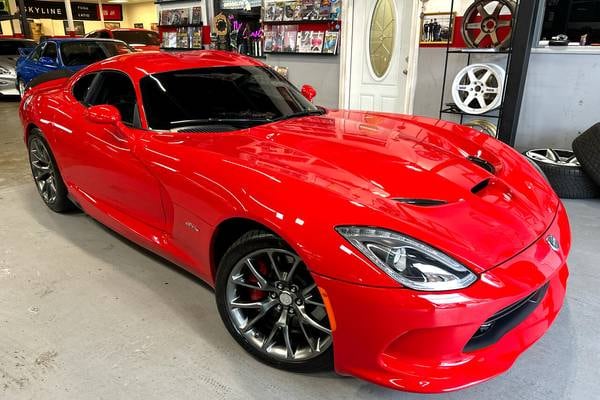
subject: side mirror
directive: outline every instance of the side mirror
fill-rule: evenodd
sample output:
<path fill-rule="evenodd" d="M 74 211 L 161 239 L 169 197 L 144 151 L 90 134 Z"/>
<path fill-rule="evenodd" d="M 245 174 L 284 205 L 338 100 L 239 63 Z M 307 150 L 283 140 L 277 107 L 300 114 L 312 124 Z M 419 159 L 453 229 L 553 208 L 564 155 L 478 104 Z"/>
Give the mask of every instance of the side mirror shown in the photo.
<path fill-rule="evenodd" d="M 308 100 L 312 102 L 312 100 L 316 97 L 317 93 L 315 89 L 310 85 L 303 85 L 301 88 L 301 92 L 304 97 Z"/>
<path fill-rule="evenodd" d="M 40 57 L 39 61 L 41 64 L 54 66 L 57 65 L 56 59 L 54 59 L 50 57 Z"/>
<path fill-rule="evenodd" d="M 110 124 L 115 125 L 121 121 L 121 115 L 118 109 L 111 105 L 96 105 L 88 108 L 84 111 L 84 116 L 92 122 L 100 124 Z"/>

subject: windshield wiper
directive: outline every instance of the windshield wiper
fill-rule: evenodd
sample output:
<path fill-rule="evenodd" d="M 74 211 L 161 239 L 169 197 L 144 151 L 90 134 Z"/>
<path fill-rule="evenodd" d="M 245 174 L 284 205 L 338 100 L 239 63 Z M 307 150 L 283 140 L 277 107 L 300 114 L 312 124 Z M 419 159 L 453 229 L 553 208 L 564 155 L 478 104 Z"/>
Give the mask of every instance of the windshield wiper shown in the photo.
<path fill-rule="evenodd" d="M 290 114 L 284 115 L 280 117 L 273 119 L 273 121 L 280 121 L 295 118 L 297 118 L 309 116 L 322 115 L 326 113 L 324 110 L 318 109 L 316 110 L 305 110 L 303 111 Z"/>

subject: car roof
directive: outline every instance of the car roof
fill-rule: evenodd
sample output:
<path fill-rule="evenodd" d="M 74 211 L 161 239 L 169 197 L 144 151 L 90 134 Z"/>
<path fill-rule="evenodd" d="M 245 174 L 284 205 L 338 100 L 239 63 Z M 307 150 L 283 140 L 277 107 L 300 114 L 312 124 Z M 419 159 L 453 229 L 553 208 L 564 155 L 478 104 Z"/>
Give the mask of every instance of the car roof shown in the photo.
<path fill-rule="evenodd" d="M 68 37 L 70 38 L 47 38 L 42 41 L 42 42 L 46 42 L 51 41 L 63 43 L 64 42 L 99 42 L 103 41 L 108 42 L 117 42 L 122 43 L 122 41 L 115 39 L 111 39 L 89 38 L 72 38 Z"/>
<path fill-rule="evenodd" d="M 264 66 L 264 64 L 253 58 L 235 53 L 226 51 L 210 50 L 196 50 L 192 51 L 173 52 L 159 51 L 138 52 L 116 56 L 93 65 L 93 70 L 102 69 L 113 69 L 120 70 L 128 74 L 134 79 L 139 79 L 146 75 L 179 70 L 199 68 L 237 66 Z"/>

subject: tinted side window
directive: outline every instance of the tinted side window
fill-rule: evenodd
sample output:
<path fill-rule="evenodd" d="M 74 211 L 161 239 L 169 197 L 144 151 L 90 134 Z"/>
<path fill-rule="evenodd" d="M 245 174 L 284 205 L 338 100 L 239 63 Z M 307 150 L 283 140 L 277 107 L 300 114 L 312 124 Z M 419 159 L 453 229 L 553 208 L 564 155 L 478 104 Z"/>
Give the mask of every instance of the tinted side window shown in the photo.
<path fill-rule="evenodd" d="M 86 65 L 117 55 L 132 52 L 124 43 L 118 42 L 105 42 L 88 40 L 90 41 L 66 42 L 61 44 L 61 53 L 63 64 L 67 66 L 73 66 Z"/>
<path fill-rule="evenodd" d="M 43 49 L 45 45 L 45 43 L 41 43 L 43 44 L 38 45 L 36 49 L 31 53 L 30 59 L 33 61 L 38 61 L 41 55 Z"/>
<path fill-rule="evenodd" d="M 120 111 L 123 123 L 133 125 L 137 104 L 135 90 L 133 84 L 128 76 L 118 72 L 107 71 L 101 73 L 99 85 L 93 85 L 99 88 L 93 92 L 90 101 L 90 105 L 110 105 L 114 106 Z"/>
<path fill-rule="evenodd" d="M 72 92 L 74 97 L 82 104 L 87 105 L 84 101 L 88 93 L 92 83 L 97 74 L 91 73 L 80 78 L 73 86 Z"/>
<path fill-rule="evenodd" d="M 57 56 L 57 47 L 55 43 L 53 42 L 48 42 L 45 47 L 42 53 L 42 57 L 47 57 L 55 60 Z"/>

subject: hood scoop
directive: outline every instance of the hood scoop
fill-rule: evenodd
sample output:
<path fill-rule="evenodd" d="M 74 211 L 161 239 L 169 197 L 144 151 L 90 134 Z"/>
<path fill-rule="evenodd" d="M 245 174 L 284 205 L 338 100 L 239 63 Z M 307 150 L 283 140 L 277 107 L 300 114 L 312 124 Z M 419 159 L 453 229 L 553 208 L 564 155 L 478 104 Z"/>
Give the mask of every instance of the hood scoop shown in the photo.
<path fill-rule="evenodd" d="M 403 198 L 393 198 L 392 200 L 405 204 L 423 207 L 431 207 L 444 205 L 449 203 L 443 200 L 425 199 Z"/>

